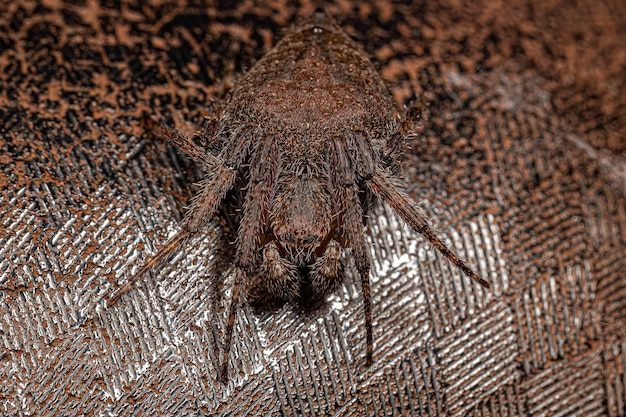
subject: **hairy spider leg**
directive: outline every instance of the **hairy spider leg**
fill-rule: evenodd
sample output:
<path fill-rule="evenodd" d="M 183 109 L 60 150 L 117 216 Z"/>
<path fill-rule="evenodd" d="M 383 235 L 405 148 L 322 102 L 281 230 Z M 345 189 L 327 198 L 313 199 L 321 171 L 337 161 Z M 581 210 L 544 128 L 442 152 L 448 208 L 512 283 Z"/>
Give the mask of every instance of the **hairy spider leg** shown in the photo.
<path fill-rule="evenodd" d="M 172 238 L 153 256 L 143 264 L 138 273 L 131 277 L 126 284 L 108 298 L 107 305 L 114 305 L 120 297 L 131 289 L 134 284 L 152 270 L 165 264 L 176 253 L 211 219 L 228 191 L 232 188 L 237 176 L 237 170 L 231 168 L 222 163 L 216 158 L 199 147 L 190 139 L 175 129 L 160 125 L 148 119 L 147 125 L 152 130 L 158 130 L 203 168 L 207 176 L 203 183 L 203 190 L 195 197 L 183 223 L 182 230 Z M 215 124 L 206 124 L 205 130 L 214 129 Z M 239 286 L 240 276 L 235 277 L 235 289 Z M 238 295 L 236 290 L 233 301 L 236 305 Z M 204 134 L 215 134 L 215 130 Z"/>
<path fill-rule="evenodd" d="M 161 267 L 170 260 L 173 255 L 177 253 L 179 249 L 185 245 L 193 234 L 187 230 L 182 230 L 169 240 L 164 246 L 160 248 L 158 252 L 142 265 L 138 272 L 129 278 L 127 282 L 111 294 L 107 299 L 107 306 L 112 306 L 125 294 L 130 291 L 136 282 L 140 280 L 151 271 Z"/>
<path fill-rule="evenodd" d="M 393 185 L 390 171 L 381 167 L 376 174 L 366 182 L 370 191 L 390 207 L 414 230 L 421 234 L 450 261 L 459 268 L 470 278 L 485 288 L 489 288 L 490 284 L 479 276 L 462 260 L 457 257 L 442 241 L 428 224 L 426 216 L 417 209 L 417 204 L 407 195 L 399 190 Z M 409 135 L 414 132 L 421 117 L 421 103 L 417 106 L 408 108 L 403 119 L 387 141 L 381 150 L 382 162 L 393 170 L 394 161 L 402 154 L 402 149 Z"/>
<path fill-rule="evenodd" d="M 188 156 L 193 159 L 196 164 L 202 168 L 205 173 L 209 173 L 215 169 L 220 163 L 216 156 L 207 152 L 202 148 L 195 144 L 195 142 L 177 130 L 166 125 L 159 123 L 150 117 L 144 117 L 144 123 L 146 130 L 154 134 L 167 137 L 178 149 Z M 205 123 L 204 128 L 200 136 L 206 141 L 215 141 L 214 137 L 216 136 L 218 129 L 218 125 L 216 120 L 210 120 Z"/>
<path fill-rule="evenodd" d="M 358 195 L 358 187 L 356 183 L 356 173 L 349 155 L 346 144 L 338 138 L 331 142 L 332 146 L 329 147 L 328 158 L 329 173 L 331 185 L 335 192 L 338 216 L 338 223 L 343 236 L 343 247 L 352 247 L 352 254 L 360 279 L 363 297 L 366 334 L 366 363 L 369 368 L 373 362 L 373 329 L 371 307 L 371 301 L 369 281 L 370 263 L 363 231 L 363 212 Z"/>
<path fill-rule="evenodd" d="M 256 255 L 260 236 L 265 232 L 271 195 L 275 185 L 280 161 L 278 142 L 273 140 L 262 140 L 257 148 L 253 152 L 250 162 L 249 175 L 250 179 L 243 207 L 243 213 L 240 225 L 236 246 L 233 294 L 229 311 L 224 344 L 221 377 L 222 382 L 226 382 L 229 364 L 229 353 L 231 348 L 234 325 L 237 310 L 240 303 L 245 301 L 246 288 L 248 283 L 248 274 L 252 273 L 257 260 Z"/>
<path fill-rule="evenodd" d="M 165 136 L 183 152 L 189 156 L 206 172 L 214 173 L 206 182 L 202 192 L 195 199 L 185 219 L 182 230 L 169 240 L 158 252 L 142 265 L 139 271 L 107 299 L 107 305 L 112 306 L 118 301 L 120 297 L 129 291 L 137 281 L 141 280 L 146 274 L 153 270 L 161 267 L 170 260 L 172 256 L 178 252 L 199 229 L 205 219 L 211 218 L 225 195 L 232 187 L 237 173 L 221 164 L 218 159 L 204 151 L 191 140 L 177 130 L 158 123 L 150 118 L 146 118 L 144 122 L 148 131 L 159 133 Z M 215 134 L 214 125 L 207 124 L 204 130 L 214 129 L 205 133 L 207 135 Z"/>
<path fill-rule="evenodd" d="M 428 224 L 425 215 L 419 212 L 416 207 L 417 205 L 410 197 L 393 186 L 389 178 L 384 174 L 378 173 L 371 178 L 368 182 L 370 188 L 374 194 L 387 204 L 414 230 L 421 234 L 434 246 L 450 261 L 459 268 L 470 278 L 485 288 L 489 288 L 490 284 L 486 281 L 478 276 L 465 262 L 457 257 L 442 241 Z"/>
<path fill-rule="evenodd" d="M 201 144 L 206 147 L 207 150 L 210 151 L 213 156 L 217 157 L 222 149 L 223 143 L 224 138 L 218 134 L 219 130 L 220 123 L 218 119 L 211 117 L 206 117 L 204 122 L 204 126 L 199 135 L 198 134 L 198 138 Z"/>
<path fill-rule="evenodd" d="M 394 131 L 380 150 L 380 154 L 383 162 L 388 164 L 392 164 L 399 160 L 403 154 L 407 139 L 410 134 L 416 131 L 417 126 L 421 118 L 421 102 L 419 106 L 412 106 L 407 109 L 404 116 Z"/>

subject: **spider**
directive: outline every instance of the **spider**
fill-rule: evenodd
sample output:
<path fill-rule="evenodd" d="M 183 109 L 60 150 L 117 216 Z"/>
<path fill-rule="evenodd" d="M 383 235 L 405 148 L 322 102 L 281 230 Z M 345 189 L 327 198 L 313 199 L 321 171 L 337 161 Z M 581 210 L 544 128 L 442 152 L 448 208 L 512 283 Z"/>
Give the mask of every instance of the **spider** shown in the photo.
<path fill-rule="evenodd" d="M 474 281 L 487 288 L 488 284 L 442 242 L 412 200 L 393 185 L 397 165 L 407 137 L 413 132 L 421 113 L 414 106 L 399 117 L 387 88 L 363 50 L 345 34 L 325 11 L 319 10 L 286 33 L 282 40 L 246 73 L 219 115 L 207 120 L 199 139 L 202 146 L 173 128 L 152 121 L 149 128 L 164 135 L 203 169 L 205 176 L 178 233 L 171 239 L 123 286 L 108 299 L 110 306 L 137 281 L 151 271 L 159 268 L 201 231 L 233 188 L 243 185 L 242 214 L 235 246 L 233 273 L 234 283 L 225 336 L 220 378 L 225 381 L 237 307 L 245 300 L 248 279 L 258 273 L 270 295 L 280 299 L 319 299 L 336 290 L 344 278 L 346 259 L 341 252 L 350 253 L 359 276 L 362 290 L 366 336 L 366 362 L 369 367 L 373 360 L 373 335 L 369 280 L 370 264 L 364 230 L 366 215 L 375 198 L 387 204 L 412 228 L 423 235 L 448 259 Z"/>

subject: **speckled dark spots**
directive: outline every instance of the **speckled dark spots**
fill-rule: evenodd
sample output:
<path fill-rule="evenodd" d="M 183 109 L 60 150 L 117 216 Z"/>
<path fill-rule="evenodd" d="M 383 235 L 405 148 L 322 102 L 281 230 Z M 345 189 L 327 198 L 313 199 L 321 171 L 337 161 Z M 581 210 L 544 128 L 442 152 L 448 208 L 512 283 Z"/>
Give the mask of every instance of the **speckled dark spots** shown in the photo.
<path fill-rule="evenodd" d="M 27 32 L 26 44 L 27 48 L 34 50 L 38 48 L 49 48 L 58 44 L 60 40 L 59 37 L 61 30 L 59 26 L 48 22 L 39 22 L 41 23 L 34 24 Z M 4 38 L 0 38 L 1 41 Z"/>

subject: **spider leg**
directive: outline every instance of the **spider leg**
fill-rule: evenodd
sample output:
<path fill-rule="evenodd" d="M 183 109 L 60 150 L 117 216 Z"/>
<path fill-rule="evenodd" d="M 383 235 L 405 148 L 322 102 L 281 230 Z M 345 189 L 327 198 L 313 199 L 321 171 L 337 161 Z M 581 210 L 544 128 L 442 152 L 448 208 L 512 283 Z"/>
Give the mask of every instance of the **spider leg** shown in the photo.
<path fill-rule="evenodd" d="M 176 130 L 162 125 L 157 125 L 181 150 L 192 152 L 190 156 L 208 170 L 209 166 L 211 171 L 207 173 L 207 178 L 203 182 L 203 187 L 200 193 L 195 197 L 183 223 L 183 229 L 167 242 L 157 253 L 144 263 L 138 272 L 129 279 L 127 283 L 112 294 L 107 300 L 107 305 L 112 306 L 123 295 L 131 289 L 134 284 L 152 270 L 162 266 L 187 243 L 190 238 L 199 232 L 203 225 L 210 220 L 228 191 L 232 188 L 237 175 L 237 171 L 226 166 L 207 153 L 197 154 L 202 151 L 190 140 Z"/>
<path fill-rule="evenodd" d="M 311 284 L 311 288 L 314 296 L 322 297 L 335 291 L 341 284 L 343 280 L 345 272 L 345 263 L 341 256 L 340 244 L 334 240 L 330 240 L 322 256 L 318 258 L 311 268 L 310 274 Z"/>
<path fill-rule="evenodd" d="M 424 236 L 450 261 L 460 269 L 470 278 L 486 288 L 490 287 L 489 283 L 480 277 L 462 260 L 457 257 L 455 253 L 450 250 L 430 227 L 425 216 L 416 209 L 416 203 L 411 200 L 409 196 L 397 189 L 384 174 L 377 173 L 369 181 L 369 186 L 373 193 L 390 206 L 402 219 L 408 223 L 410 227 Z"/>
<path fill-rule="evenodd" d="M 219 119 L 212 117 L 205 117 L 205 121 L 204 126 L 199 136 L 199 140 L 201 144 L 215 156 L 219 155 L 219 153 L 223 145 L 223 137 L 218 134 L 219 130 Z"/>
<path fill-rule="evenodd" d="M 352 167 L 350 158 L 345 144 L 336 139 L 329 148 L 328 156 L 330 180 L 336 199 L 339 224 L 343 233 L 342 240 L 344 245 L 352 248 L 352 254 L 360 279 L 363 297 L 366 334 L 366 363 L 369 368 L 373 361 L 373 332 L 370 289 L 369 282 L 370 263 L 363 231 L 363 212 L 358 195 L 355 171 Z"/>
<path fill-rule="evenodd" d="M 236 315 L 240 301 L 241 296 L 247 286 L 247 276 L 244 268 L 237 264 L 234 269 L 234 275 L 233 292 L 227 322 L 223 351 L 222 364 L 219 377 L 222 383 L 226 383 L 228 378 L 229 360 L 229 354 L 231 349 L 234 326 Z"/>
<path fill-rule="evenodd" d="M 229 355 L 231 349 L 234 326 L 238 306 L 245 301 L 245 297 L 248 280 L 248 274 L 252 273 L 257 262 L 257 252 L 260 236 L 267 226 L 267 213 L 269 209 L 269 202 L 276 180 L 280 159 L 277 141 L 265 138 L 254 154 L 250 162 L 250 180 L 243 207 L 243 214 L 236 244 L 236 253 L 235 257 L 233 293 L 227 321 L 220 378 L 222 382 L 226 382 L 228 373 Z"/>
<path fill-rule="evenodd" d="M 380 154 L 384 163 L 390 166 L 395 163 L 403 152 L 407 137 L 416 130 L 417 125 L 421 118 L 422 107 L 421 102 L 416 106 L 412 106 L 407 109 L 402 119 L 387 141 L 380 150 Z"/>
<path fill-rule="evenodd" d="M 178 250 L 184 246 L 192 235 L 189 231 L 184 230 L 179 232 L 162 247 L 161 247 L 157 253 L 144 263 L 137 273 L 128 279 L 126 283 L 111 294 L 107 299 L 107 306 L 112 306 L 125 294 L 130 290 L 131 290 L 135 283 L 140 280 L 151 271 L 161 267 L 170 260 L 172 256 L 178 252 Z"/>
<path fill-rule="evenodd" d="M 191 158 L 206 172 L 212 171 L 215 167 L 219 165 L 219 161 L 214 154 L 208 152 L 200 147 L 191 139 L 187 137 L 176 129 L 157 122 L 152 117 L 145 117 L 144 122 L 146 129 L 154 133 L 157 133 L 166 137 L 179 149 Z M 217 120 L 211 120 L 206 123 L 203 131 L 201 137 L 205 139 L 214 140 L 217 133 L 218 125 Z"/>

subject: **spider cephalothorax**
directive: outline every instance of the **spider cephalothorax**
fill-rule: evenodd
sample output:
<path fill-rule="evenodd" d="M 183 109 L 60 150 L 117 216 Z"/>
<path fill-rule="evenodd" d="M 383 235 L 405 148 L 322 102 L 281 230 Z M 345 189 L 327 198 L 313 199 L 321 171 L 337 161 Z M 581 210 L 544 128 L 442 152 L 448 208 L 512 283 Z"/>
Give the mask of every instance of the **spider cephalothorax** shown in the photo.
<path fill-rule="evenodd" d="M 389 93 L 366 54 L 321 10 L 293 29 L 244 76 L 218 118 L 207 122 L 200 138 L 209 146 L 202 148 L 173 128 L 153 125 L 204 169 L 206 178 L 183 223 L 181 230 L 111 299 L 112 303 L 143 275 L 163 264 L 210 220 L 226 195 L 236 184 L 243 183 L 244 195 L 234 263 L 234 289 L 225 338 L 222 379 L 226 379 L 228 358 L 237 306 L 245 295 L 248 278 L 254 273 L 259 273 L 268 291 L 276 297 L 291 299 L 301 296 L 304 286 L 313 297 L 321 297 L 336 289 L 343 279 L 345 267 L 342 248 L 349 249 L 359 275 L 363 294 L 367 341 L 367 364 L 372 364 L 373 344 L 369 281 L 370 263 L 363 229 L 369 201 L 374 197 L 389 205 L 415 230 L 422 234 L 446 257 L 471 278 L 487 288 L 488 283 L 480 278 L 437 237 L 411 199 L 392 185 L 393 171 L 407 136 L 412 132 L 420 113 L 414 108 L 399 118 Z"/>

